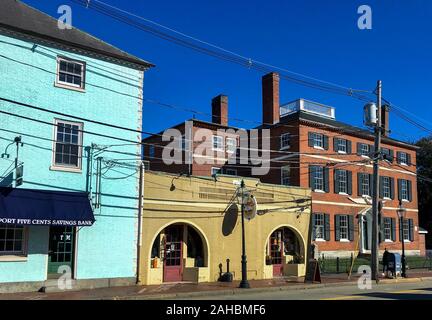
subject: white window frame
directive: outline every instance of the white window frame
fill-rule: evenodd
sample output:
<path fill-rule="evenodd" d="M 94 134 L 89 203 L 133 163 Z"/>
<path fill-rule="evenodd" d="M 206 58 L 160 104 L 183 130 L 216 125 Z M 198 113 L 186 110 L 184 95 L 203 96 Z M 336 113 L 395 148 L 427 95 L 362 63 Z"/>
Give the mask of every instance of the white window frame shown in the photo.
<path fill-rule="evenodd" d="M 393 242 L 392 239 L 392 232 L 391 219 L 389 218 L 385 218 L 384 221 L 384 238 L 385 242 Z"/>
<path fill-rule="evenodd" d="M 405 152 L 400 152 L 400 164 L 403 165 L 407 166 L 408 164 L 408 154 Z"/>
<path fill-rule="evenodd" d="M 386 199 L 391 199 L 391 184 L 390 179 L 392 178 L 385 176 L 383 176 L 383 194 L 383 198 Z"/>
<path fill-rule="evenodd" d="M 340 241 L 349 241 L 349 222 L 348 215 L 340 215 L 340 222 L 339 227 Z"/>
<path fill-rule="evenodd" d="M 315 230 L 315 240 L 320 241 L 325 241 L 325 221 L 324 214 L 322 213 L 316 213 L 315 216 L 314 226 Z M 320 222 L 319 224 L 316 222 Z"/>
<path fill-rule="evenodd" d="M 313 133 L 313 147 L 319 149 L 324 149 L 324 135 L 321 133 Z"/>
<path fill-rule="evenodd" d="M 348 141 L 345 139 L 337 139 L 337 152 L 340 153 L 345 154 L 347 153 L 347 149 Z M 342 146 L 343 150 L 341 150 L 341 148 Z"/>
<path fill-rule="evenodd" d="M 14 257 L 27 257 L 28 239 L 28 227 L 24 226 L 5 224 L 0 224 L 0 229 L 5 229 L 5 238 L 0 240 L 5 243 L 0 243 L 0 261 L 6 261 L 13 260 Z M 20 241 L 21 243 L 21 250 L 12 250 L 6 251 L 6 244 L 7 240 L 12 240 L 14 243 Z M 14 229 L 14 235 L 13 239 L 7 239 L 7 229 Z M 15 233 L 17 229 L 22 230 L 22 235 L 20 239 L 15 238 Z"/>
<path fill-rule="evenodd" d="M 401 191 L 400 189 L 401 195 L 401 199 L 407 201 L 409 201 L 408 195 L 409 197 L 408 190 L 408 180 L 404 179 L 403 179 L 401 181 Z"/>
<path fill-rule="evenodd" d="M 238 139 L 234 138 L 227 137 L 226 140 L 226 152 L 232 154 L 236 152 L 237 148 L 237 140 Z"/>
<path fill-rule="evenodd" d="M 211 174 L 212 176 L 218 174 L 222 173 L 221 172 L 221 168 L 219 167 L 212 167 L 211 170 Z M 217 172 L 213 172 L 215 171 L 217 170 Z"/>
<path fill-rule="evenodd" d="M 370 158 L 370 145 L 365 143 L 360 143 L 360 153 L 362 157 Z"/>
<path fill-rule="evenodd" d="M 212 137 L 212 150 L 215 151 L 224 151 L 224 145 L 223 140 L 224 140 L 222 136 L 214 135 Z M 217 145 L 215 148 L 215 144 Z"/>
<path fill-rule="evenodd" d="M 403 234 L 403 238 L 404 242 L 410 242 L 409 233 L 409 223 L 408 219 L 403 219 L 403 228 L 402 232 Z"/>
<path fill-rule="evenodd" d="M 362 196 L 370 196 L 370 189 L 371 185 L 370 178 L 369 174 L 363 174 L 362 177 L 363 177 L 361 186 Z M 365 193 L 365 189 L 367 185 L 367 193 Z M 367 184 L 364 182 L 367 181 Z M 366 177 L 367 179 L 364 178 Z"/>
<path fill-rule="evenodd" d="M 282 133 L 280 137 L 280 150 L 285 150 L 290 148 L 291 133 Z"/>
<path fill-rule="evenodd" d="M 186 139 L 184 135 L 179 139 L 179 146 L 178 146 L 180 150 L 185 151 L 186 149 Z"/>
<path fill-rule="evenodd" d="M 319 166 L 317 166 L 313 172 L 314 176 L 313 177 L 313 184 L 314 191 L 323 192 L 325 192 L 324 187 L 325 182 L 324 179 L 324 168 Z M 317 184 L 317 180 L 321 182 Z"/>
<path fill-rule="evenodd" d="M 291 168 L 290 165 L 286 165 L 286 166 L 281 167 L 281 185 L 290 186 L 291 180 L 290 172 Z"/>
<path fill-rule="evenodd" d="M 76 122 L 59 119 L 55 118 L 54 120 L 53 145 L 52 164 L 50 168 L 52 170 L 57 170 L 68 171 L 75 172 L 73 171 L 81 172 L 82 168 L 82 160 L 83 138 L 83 122 Z M 78 156 L 78 162 L 77 166 L 58 163 L 56 163 L 56 147 L 57 141 L 58 127 L 59 123 L 67 124 L 71 125 L 78 126 L 78 137 L 77 141 L 78 151 L 77 158 Z"/>
<path fill-rule="evenodd" d="M 347 195 L 348 193 L 348 171 L 346 170 L 338 170 L 338 176 L 337 180 L 339 185 L 338 184 L 339 190 L 339 194 Z"/>
<path fill-rule="evenodd" d="M 85 64 L 85 62 L 61 56 L 57 56 L 57 71 L 55 85 L 59 87 L 72 89 L 82 91 L 84 91 L 85 87 L 86 62 Z M 70 73 L 66 71 L 60 71 L 60 63 L 63 61 L 69 63 L 77 64 L 81 66 L 81 74 L 79 75 L 74 73 Z M 66 81 L 61 81 L 60 78 L 60 73 L 65 73 L 74 76 L 79 76 L 81 77 L 81 81 L 80 85 L 77 85 L 73 83 L 70 83 Z"/>

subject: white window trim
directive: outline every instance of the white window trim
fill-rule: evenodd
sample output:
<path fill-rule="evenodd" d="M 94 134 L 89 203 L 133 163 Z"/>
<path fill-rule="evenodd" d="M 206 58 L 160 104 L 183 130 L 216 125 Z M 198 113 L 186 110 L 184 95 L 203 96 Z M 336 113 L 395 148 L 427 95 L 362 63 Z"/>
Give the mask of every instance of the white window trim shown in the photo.
<path fill-rule="evenodd" d="M 384 242 L 388 243 L 392 243 L 395 242 L 390 239 L 385 239 Z"/>
<path fill-rule="evenodd" d="M 67 89 L 69 89 L 81 92 L 85 92 L 85 84 L 86 66 L 86 62 L 73 59 L 62 56 L 57 56 L 56 62 L 57 64 L 57 68 L 56 77 L 54 85 L 56 87 Z M 64 60 L 63 61 L 71 62 L 76 64 L 80 64 L 82 66 L 81 71 L 81 84 L 80 86 L 76 85 L 66 82 L 60 81 L 59 77 L 60 75 L 60 61 Z"/>
<path fill-rule="evenodd" d="M 283 133 L 282 135 L 281 133 L 280 140 L 280 150 L 286 150 L 291 148 L 291 143 L 290 138 L 291 140 L 291 134 L 289 133 Z M 286 146 L 282 146 L 284 137 L 286 137 L 287 135 L 289 139 L 288 140 L 289 144 Z"/>
<path fill-rule="evenodd" d="M 312 148 L 320 150 L 324 150 L 324 148 L 319 146 L 315 146 Z"/>
<path fill-rule="evenodd" d="M 325 242 L 328 241 L 322 238 L 317 238 L 313 241 L 321 242 Z"/>
<path fill-rule="evenodd" d="M 227 137 L 226 139 L 225 148 L 226 146 L 226 151 L 227 153 L 232 154 L 236 152 L 237 148 L 237 140 L 238 139 L 234 138 Z M 228 141 L 234 141 L 234 145 L 235 149 L 234 151 L 228 149 L 230 148 L 228 148 L 229 144 Z"/>
<path fill-rule="evenodd" d="M 290 165 L 286 165 L 288 166 L 282 166 L 280 169 L 280 181 L 281 185 L 288 186 L 291 184 L 287 185 L 283 183 L 283 173 L 285 168 L 288 168 L 289 174 L 291 170 L 291 169 Z M 288 177 L 288 179 L 291 180 L 291 177 Z M 290 182 L 292 181 L 288 181 Z"/>
<path fill-rule="evenodd" d="M 323 190 L 317 189 L 314 189 L 313 192 L 320 193 L 327 193 Z"/>
<path fill-rule="evenodd" d="M 340 192 L 337 194 L 341 195 L 348 196 L 348 193 Z"/>
<path fill-rule="evenodd" d="M 29 232 L 29 228 L 26 226 L 24 226 L 23 229 L 22 251 L 20 252 L 6 252 L 0 253 L 0 262 L 14 262 L 27 261 L 28 257 L 28 246 Z"/>
<path fill-rule="evenodd" d="M 84 122 L 76 122 L 64 120 L 57 118 L 54 119 L 53 134 L 53 147 L 51 165 L 49 169 L 53 171 L 60 171 L 80 173 L 82 172 L 82 156 L 83 142 L 83 138 Z M 55 162 L 55 156 L 56 150 L 58 122 L 61 122 L 66 124 L 77 125 L 79 126 L 78 143 L 78 166 L 72 166 L 57 164 Z"/>
<path fill-rule="evenodd" d="M 212 150 L 215 151 L 219 151 L 223 152 L 225 151 L 224 148 L 224 142 L 223 142 L 224 140 L 222 136 L 214 135 L 212 135 Z M 215 148 L 214 145 L 214 139 L 216 138 L 220 138 L 221 142 L 221 147 Z"/>
<path fill-rule="evenodd" d="M 211 175 L 214 175 L 213 170 L 216 169 L 220 172 L 215 174 L 221 174 L 221 168 L 219 167 L 212 167 L 211 170 Z"/>
<path fill-rule="evenodd" d="M 343 242 L 352 242 L 348 239 L 344 238 L 340 238 L 340 240 L 338 241 Z"/>

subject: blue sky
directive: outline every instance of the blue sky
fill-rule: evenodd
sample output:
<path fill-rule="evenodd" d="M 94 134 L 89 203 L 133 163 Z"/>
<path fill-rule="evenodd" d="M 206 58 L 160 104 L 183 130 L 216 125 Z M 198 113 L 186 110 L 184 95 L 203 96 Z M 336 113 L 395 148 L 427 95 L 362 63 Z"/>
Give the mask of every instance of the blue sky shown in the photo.
<path fill-rule="evenodd" d="M 432 128 L 432 115 L 429 104 L 432 81 L 432 40 L 432 0 L 396 1 L 390 0 L 368 1 L 351 1 L 333 0 L 323 1 L 301 0 L 235 1 L 229 0 L 207 1 L 188 0 L 180 1 L 148 1 L 102 0 L 107 3 L 147 18 L 192 36 L 254 59 L 317 78 L 358 89 L 373 90 L 378 79 L 383 80 L 383 96 L 395 104 L 420 117 L 428 128 Z M 23 0 L 28 4 L 57 17 L 57 7 L 62 4 L 69 4 L 73 10 L 73 25 L 122 49 L 153 63 L 157 66 L 147 72 L 144 84 L 144 97 L 209 113 L 211 109 L 211 98 L 221 93 L 229 95 L 229 117 L 261 121 L 261 74 L 256 71 L 192 51 L 115 21 L 92 10 L 86 9 L 68 0 Z M 304 87 L 282 79 L 281 84 L 281 103 L 301 97 L 336 107 L 336 119 L 361 127 L 363 102 L 355 99 Z M 144 130 L 156 132 L 193 116 L 189 113 L 176 111 L 146 103 L 144 107 Z M 390 126 L 394 139 L 411 140 L 427 134 L 392 114 Z M 357 9 L 362 3 L 372 7 L 373 30 L 359 30 L 357 26 Z M 248 127 L 246 123 L 231 121 L 232 126 Z M 211 117 L 198 116 L 205 121 Z"/>

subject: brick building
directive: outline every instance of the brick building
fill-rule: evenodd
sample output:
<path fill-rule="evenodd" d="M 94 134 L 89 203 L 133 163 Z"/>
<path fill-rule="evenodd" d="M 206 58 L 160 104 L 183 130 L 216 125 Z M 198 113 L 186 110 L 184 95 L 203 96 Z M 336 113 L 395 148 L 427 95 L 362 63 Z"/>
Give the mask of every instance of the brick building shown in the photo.
<path fill-rule="evenodd" d="M 372 132 L 337 121 L 335 117 L 335 108 L 301 99 L 280 106 L 279 99 L 279 77 L 277 73 L 269 73 L 262 78 L 263 116 L 263 124 L 255 129 L 268 129 L 270 137 L 269 156 L 271 160 L 268 173 L 259 177 L 261 182 L 312 188 L 313 209 L 312 222 L 313 230 L 313 239 L 321 255 L 344 257 L 359 252 L 365 254 L 370 254 L 372 226 L 371 207 L 374 138 Z M 405 241 L 406 255 L 424 254 L 424 231 L 419 227 L 418 218 L 416 163 L 416 147 L 407 143 L 390 138 L 389 134 L 388 108 L 383 108 L 383 117 L 386 129 L 382 142 L 382 149 L 386 159 L 380 163 L 380 198 L 383 202 L 381 218 L 380 249 L 388 248 L 392 252 L 401 250 L 401 238 Z M 195 161 L 201 156 L 195 154 L 196 145 L 201 139 L 192 135 L 193 145 L 192 151 L 185 151 L 193 161 L 189 164 L 167 165 L 161 161 L 161 145 L 165 145 L 160 136 L 153 136 L 144 140 L 145 145 L 155 143 L 157 147 L 149 147 L 144 154 L 153 170 L 209 176 L 218 173 L 224 173 L 245 176 L 252 176 L 251 165 L 227 164 L 230 155 L 239 154 L 239 150 L 234 154 L 234 140 L 239 145 L 240 135 L 236 128 L 228 126 L 227 97 L 219 96 L 212 100 L 213 124 L 193 119 L 189 130 L 193 132 L 200 128 L 209 129 L 208 143 L 212 144 L 211 152 L 205 157 L 219 160 L 217 165 L 200 164 Z M 396 215 L 400 200 L 407 210 L 404 228 L 400 228 L 400 221 Z M 226 135 L 217 132 L 218 129 L 232 129 L 233 133 Z M 186 124 L 175 126 L 185 135 Z M 186 144 L 180 140 L 178 144 L 181 149 Z"/>

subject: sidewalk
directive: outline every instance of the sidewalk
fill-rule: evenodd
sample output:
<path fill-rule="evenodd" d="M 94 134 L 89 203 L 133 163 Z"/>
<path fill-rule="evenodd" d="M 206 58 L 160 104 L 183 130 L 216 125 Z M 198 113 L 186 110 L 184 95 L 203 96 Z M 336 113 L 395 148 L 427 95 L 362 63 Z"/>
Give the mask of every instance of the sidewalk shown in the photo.
<path fill-rule="evenodd" d="M 246 290 L 238 288 L 239 281 L 235 281 L 231 283 L 219 283 L 221 282 L 196 284 L 194 283 L 169 283 L 160 285 L 148 286 L 139 286 L 117 287 L 78 291 L 69 291 L 54 293 L 27 293 L 5 294 L 0 295 L 0 300 L 127 300 L 184 298 L 202 295 L 236 294 L 240 294 Z M 327 274 L 322 276 L 322 283 L 314 284 L 305 284 L 302 278 L 279 278 L 268 280 L 250 280 L 251 289 L 247 289 L 248 292 L 262 292 L 276 290 L 304 290 L 325 287 L 332 287 L 350 285 L 355 285 L 358 279 L 358 275 L 353 275 L 349 281 L 346 274 Z M 396 279 L 381 279 L 381 283 L 415 282 L 432 280 L 432 271 L 420 270 L 416 272 L 412 271 L 408 274 L 409 278 L 405 279 L 400 278 Z"/>

